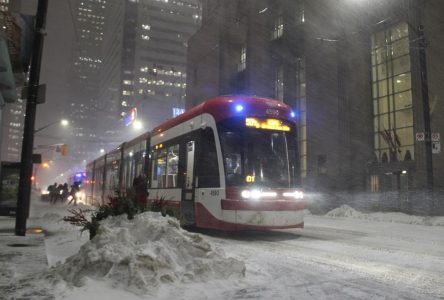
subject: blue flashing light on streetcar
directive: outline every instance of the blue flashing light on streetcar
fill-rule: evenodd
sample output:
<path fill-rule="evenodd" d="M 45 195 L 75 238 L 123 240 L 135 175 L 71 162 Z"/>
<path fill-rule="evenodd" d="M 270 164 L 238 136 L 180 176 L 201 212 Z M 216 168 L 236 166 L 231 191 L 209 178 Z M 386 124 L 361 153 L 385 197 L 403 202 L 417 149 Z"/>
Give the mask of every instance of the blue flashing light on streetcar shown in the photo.
<path fill-rule="evenodd" d="M 298 117 L 298 115 L 299 115 L 297 111 L 292 110 L 290 114 L 291 117 L 294 118 Z"/>
<path fill-rule="evenodd" d="M 242 112 L 244 109 L 243 105 L 239 104 L 238 103 L 235 107 L 236 112 Z"/>

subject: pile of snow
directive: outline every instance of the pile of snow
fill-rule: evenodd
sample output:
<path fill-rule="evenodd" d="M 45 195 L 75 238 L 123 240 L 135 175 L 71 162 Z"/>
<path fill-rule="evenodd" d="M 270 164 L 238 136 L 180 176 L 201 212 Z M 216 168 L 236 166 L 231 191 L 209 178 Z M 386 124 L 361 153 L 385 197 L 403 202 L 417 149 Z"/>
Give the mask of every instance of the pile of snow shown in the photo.
<path fill-rule="evenodd" d="M 33 205 L 31 213 L 31 217 L 29 222 L 29 226 L 34 227 L 40 227 L 49 232 L 61 231 L 78 230 L 79 228 L 70 224 L 70 223 L 63 220 L 63 217 L 73 215 L 68 211 L 71 209 L 81 209 L 85 212 L 85 216 L 89 219 L 92 212 L 94 208 L 85 205 L 69 206 L 65 204 L 60 204 L 52 205 L 49 211 L 48 207 L 41 203 L 38 203 Z"/>
<path fill-rule="evenodd" d="M 137 294 L 155 292 L 158 287 L 163 284 L 186 282 L 205 282 L 216 279 L 241 278 L 245 275 L 245 266 L 244 262 L 231 258 L 227 258 L 221 249 L 215 249 L 199 235 L 188 232 L 180 228 L 178 221 L 173 218 L 160 216 L 161 213 L 147 212 L 135 216 L 134 220 L 128 220 L 126 215 L 109 218 L 101 222 L 97 236 L 83 245 L 78 254 L 67 259 L 65 263 L 55 267 L 56 274 L 61 277 L 69 284 L 75 286 L 82 286 L 88 278 L 109 280 L 114 287 L 123 288 Z"/>
<path fill-rule="evenodd" d="M 397 223 L 412 224 L 434 226 L 444 226 L 444 217 L 424 217 L 420 216 L 408 215 L 403 213 L 395 212 L 385 213 L 381 212 L 371 213 L 363 213 L 358 211 L 347 205 L 343 205 L 330 211 L 325 215 L 329 217 L 340 218 L 348 218 L 363 219 L 372 221 Z"/>
<path fill-rule="evenodd" d="M 365 218 L 363 213 L 359 212 L 351 207 L 347 205 L 343 205 L 330 211 L 326 214 L 326 216 L 331 217 L 341 217 L 360 218 Z"/>

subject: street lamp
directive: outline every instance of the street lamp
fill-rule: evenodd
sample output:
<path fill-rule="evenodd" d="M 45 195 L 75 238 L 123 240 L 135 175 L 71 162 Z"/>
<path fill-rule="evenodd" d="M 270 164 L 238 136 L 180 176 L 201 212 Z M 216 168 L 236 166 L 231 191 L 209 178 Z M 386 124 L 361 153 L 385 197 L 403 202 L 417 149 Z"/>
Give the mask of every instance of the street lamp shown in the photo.
<path fill-rule="evenodd" d="M 139 121 L 137 120 L 133 122 L 133 127 L 135 130 L 139 130 L 143 128 L 143 126 L 142 122 Z"/>
<path fill-rule="evenodd" d="M 69 121 L 65 119 L 63 119 L 61 120 L 59 122 L 59 120 L 52 122 L 40 128 L 35 130 L 34 133 L 35 135 L 38 132 L 43 130 L 49 127 L 58 123 L 64 127 L 68 126 L 69 125 Z"/>

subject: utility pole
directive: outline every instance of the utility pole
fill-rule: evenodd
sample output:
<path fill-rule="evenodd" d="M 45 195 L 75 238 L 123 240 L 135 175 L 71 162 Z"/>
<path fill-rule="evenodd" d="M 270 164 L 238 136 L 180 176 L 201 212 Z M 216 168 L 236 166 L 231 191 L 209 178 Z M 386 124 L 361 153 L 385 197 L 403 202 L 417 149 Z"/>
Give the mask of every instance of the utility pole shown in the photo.
<path fill-rule="evenodd" d="M 45 29 L 48 0 L 39 0 L 37 10 L 35 26 L 35 32 L 28 85 L 25 122 L 22 146 L 19 187 L 16 219 L 15 234 L 19 236 L 26 236 L 26 223 L 29 213 L 31 186 L 31 180 L 33 164 L 32 158 L 33 150 L 33 145 L 36 111 L 36 107 L 39 102 L 39 89 L 39 82 L 41 62 Z"/>
<path fill-rule="evenodd" d="M 429 213 L 433 213 L 435 209 L 433 190 L 433 169 L 432 146 L 432 134 L 430 117 L 429 94 L 429 88 L 427 76 L 427 68 L 426 51 L 427 43 L 424 34 L 424 26 L 420 25 L 418 26 L 419 48 L 419 64 L 421 75 L 422 108 L 424 120 L 425 148 L 426 187 L 426 195 L 427 207 L 426 211 Z"/>
<path fill-rule="evenodd" d="M 434 183 L 433 176 L 432 145 L 431 138 L 431 124 L 429 102 L 429 93 L 427 73 L 426 48 L 427 45 L 424 34 L 424 28 L 421 24 L 419 27 L 418 25 L 419 45 L 419 57 L 420 63 L 421 81 L 422 93 L 423 115 L 424 122 L 425 140 L 425 151 L 426 173 L 426 178 L 427 198 L 431 200 L 431 210 L 433 210 L 433 187 Z"/>

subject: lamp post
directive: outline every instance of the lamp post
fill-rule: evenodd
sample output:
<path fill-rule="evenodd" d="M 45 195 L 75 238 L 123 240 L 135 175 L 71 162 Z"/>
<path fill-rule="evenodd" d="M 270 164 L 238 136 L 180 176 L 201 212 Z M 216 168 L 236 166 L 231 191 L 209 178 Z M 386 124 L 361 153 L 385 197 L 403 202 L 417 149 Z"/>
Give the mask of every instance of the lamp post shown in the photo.
<path fill-rule="evenodd" d="M 63 126 L 67 126 L 69 125 L 69 121 L 65 119 L 63 119 L 59 121 L 55 121 L 50 123 L 46 125 L 41 127 L 41 128 L 34 130 L 34 135 L 38 132 L 39 132 L 49 127 L 58 123 L 59 123 Z"/>

